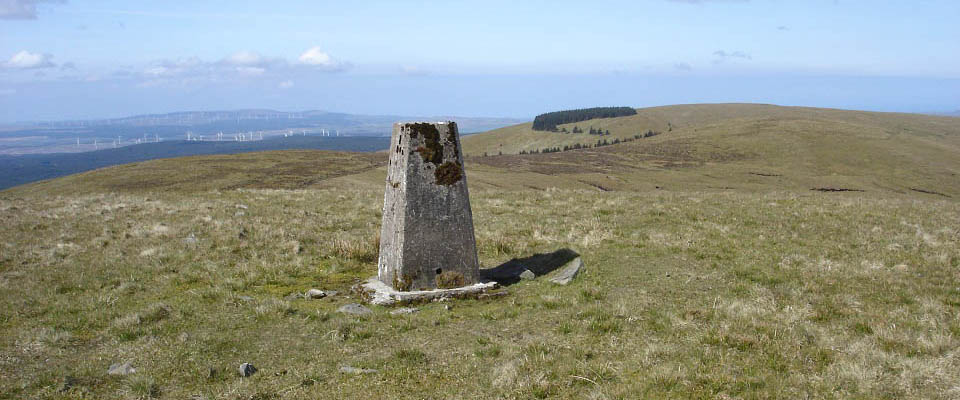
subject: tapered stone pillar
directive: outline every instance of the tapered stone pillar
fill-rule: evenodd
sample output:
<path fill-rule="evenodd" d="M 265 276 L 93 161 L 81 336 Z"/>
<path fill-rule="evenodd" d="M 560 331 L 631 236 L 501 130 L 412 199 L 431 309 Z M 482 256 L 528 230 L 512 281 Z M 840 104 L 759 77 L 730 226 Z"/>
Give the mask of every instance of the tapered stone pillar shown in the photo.
<path fill-rule="evenodd" d="M 377 279 L 397 290 L 403 291 L 459 287 L 479 282 L 479 269 L 471 210 L 458 131 L 455 122 L 426 123 L 394 123 L 386 183 Z"/>

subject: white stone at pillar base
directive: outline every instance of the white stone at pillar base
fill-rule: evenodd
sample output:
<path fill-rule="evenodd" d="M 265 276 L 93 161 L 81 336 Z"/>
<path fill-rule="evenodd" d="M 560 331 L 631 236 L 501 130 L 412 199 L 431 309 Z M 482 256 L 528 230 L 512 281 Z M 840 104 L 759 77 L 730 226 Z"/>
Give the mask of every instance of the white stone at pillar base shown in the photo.
<path fill-rule="evenodd" d="M 407 291 L 398 291 L 374 277 L 361 284 L 356 288 L 364 299 L 371 304 L 386 306 L 392 305 L 425 302 L 447 298 L 473 298 L 498 288 L 498 284 L 492 281 L 479 283 L 457 288 Z"/>

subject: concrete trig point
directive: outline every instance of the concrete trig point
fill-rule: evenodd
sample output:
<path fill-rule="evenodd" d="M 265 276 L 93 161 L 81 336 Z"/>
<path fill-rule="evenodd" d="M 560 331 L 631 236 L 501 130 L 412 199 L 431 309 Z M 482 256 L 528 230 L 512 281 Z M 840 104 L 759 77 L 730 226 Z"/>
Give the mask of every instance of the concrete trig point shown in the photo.
<path fill-rule="evenodd" d="M 463 168 L 463 158 L 456 122 L 426 123 L 394 123 L 385 192 L 378 273 L 378 280 L 397 291 L 429 290 L 439 288 L 456 288 L 477 284 L 480 280 L 479 266 L 466 178 Z"/>

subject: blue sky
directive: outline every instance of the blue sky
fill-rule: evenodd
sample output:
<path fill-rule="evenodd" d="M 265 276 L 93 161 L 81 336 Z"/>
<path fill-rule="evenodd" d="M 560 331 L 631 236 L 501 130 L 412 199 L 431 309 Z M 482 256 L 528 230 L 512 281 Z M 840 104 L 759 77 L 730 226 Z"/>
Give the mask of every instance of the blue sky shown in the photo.
<path fill-rule="evenodd" d="M 951 111 L 960 107 L 960 1 L 748 0 L 546 1 L 382 1 L 322 2 L 0 0 L 0 122 L 111 117 L 141 113 L 242 108 L 315 109 L 368 114 L 495 116 L 527 117 L 561 108 L 607 105 L 647 106 L 699 102 L 752 102 L 892 111 Z"/>

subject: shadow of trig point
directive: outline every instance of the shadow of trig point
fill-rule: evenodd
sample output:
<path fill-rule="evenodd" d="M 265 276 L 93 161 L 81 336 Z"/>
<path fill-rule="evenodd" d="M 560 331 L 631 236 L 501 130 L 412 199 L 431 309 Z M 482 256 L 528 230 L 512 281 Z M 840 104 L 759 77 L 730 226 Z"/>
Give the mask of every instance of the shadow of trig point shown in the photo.
<path fill-rule="evenodd" d="M 424 122 L 395 123 L 393 128 L 385 192 L 378 271 L 378 280 L 398 291 L 424 290 L 462 287 L 479 283 L 480 277 L 472 215 L 457 125 L 453 122 L 428 123 Z"/>

